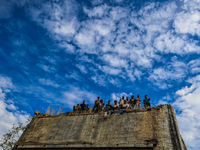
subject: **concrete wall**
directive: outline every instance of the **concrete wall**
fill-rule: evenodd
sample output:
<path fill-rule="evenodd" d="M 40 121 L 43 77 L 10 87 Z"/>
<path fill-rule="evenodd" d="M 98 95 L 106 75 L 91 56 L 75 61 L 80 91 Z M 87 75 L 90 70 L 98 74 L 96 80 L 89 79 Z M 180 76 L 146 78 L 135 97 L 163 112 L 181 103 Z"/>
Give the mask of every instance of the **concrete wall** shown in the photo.
<path fill-rule="evenodd" d="M 72 116 L 64 114 L 57 116 L 37 118 L 33 119 L 21 137 L 14 149 L 33 148 L 55 148 L 99 148 L 99 147 L 107 149 L 112 148 L 119 148 L 142 149 L 167 150 L 182 150 L 186 149 L 179 132 L 173 108 L 171 105 L 163 105 L 153 108 L 150 110 L 145 109 L 121 114 L 117 112 L 106 118 L 101 114 L 79 115 Z"/>

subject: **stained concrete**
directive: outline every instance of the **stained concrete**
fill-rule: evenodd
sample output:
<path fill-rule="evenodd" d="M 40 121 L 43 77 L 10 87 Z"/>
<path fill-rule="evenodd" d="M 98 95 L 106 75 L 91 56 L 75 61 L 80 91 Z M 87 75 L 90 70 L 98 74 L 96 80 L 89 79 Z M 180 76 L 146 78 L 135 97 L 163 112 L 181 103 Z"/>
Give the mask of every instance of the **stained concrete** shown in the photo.
<path fill-rule="evenodd" d="M 149 109 L 133 110 L 126 113 L 121 114 L 118 112 L 116 112 L 109 117 L 105 118 L 103 113 L 87 114 L 79 114 L 67 113 L 54 116 L 37 115 L 37 116 L 33 118 L 31 122 L 26 129 L 15 146 L 13 150 L 28 149 L 47 149 L 109 149 L 118 149 L 151 150 L 185 150 L 187 149 L 181 137 L 178 127 L 173 107 L 170 105 L 162 105 Z"/>

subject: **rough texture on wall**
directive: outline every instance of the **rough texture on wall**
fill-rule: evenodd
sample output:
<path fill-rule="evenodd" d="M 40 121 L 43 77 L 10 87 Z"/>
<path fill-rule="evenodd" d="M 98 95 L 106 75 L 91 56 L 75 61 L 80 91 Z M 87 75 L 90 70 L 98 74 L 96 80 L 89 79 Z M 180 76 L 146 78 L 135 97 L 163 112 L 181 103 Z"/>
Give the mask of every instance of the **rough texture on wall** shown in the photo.
<path fill-rule="evenodd" d="M 28 149 L 96 149 L 118 149 L 153 150 L 185 150 L 187 149 L 180 135 L 174 111 L 173 107 L 170 105 L 161 105 L 156 107 L 149 109 L 134 110 L 126 113 L 121 114 L 117 112 L 113 114 L 109 117 L 105 118 L 103 114 L 83 114 L 75 115 L 67 113 L 56 116 L 40 117 L 35 117 L 28 126 L 15 146 L 13 150 Z"/>

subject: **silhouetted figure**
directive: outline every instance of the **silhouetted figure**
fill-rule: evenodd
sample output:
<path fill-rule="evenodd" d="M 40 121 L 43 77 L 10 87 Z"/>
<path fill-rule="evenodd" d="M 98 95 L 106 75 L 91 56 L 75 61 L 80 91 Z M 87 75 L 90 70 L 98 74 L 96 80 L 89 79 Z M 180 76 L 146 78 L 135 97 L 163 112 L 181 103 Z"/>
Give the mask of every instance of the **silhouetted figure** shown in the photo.
<path fill-rule="evenodd" d="M 82 110 L 81 109 L 81 108 L 79 104 L 78 103 L 76 107 L 74 104 L 73 110 L 74 112 Z"/>
<path fill-rule="evenodd" d="M 97 100 L 95 100 L 95 102 L 94 106 L 92 110 L 97 112 L 98 110 L 99 112 L 99 108 L 100 98 L 98 95 Z"/>
<path fill-rule="evenodd" d="M 91 112 L 91 109 L 89 108 L 89 104 L 86 105 L 86 110 L 87 112 Z"/>
<path fill-rule="evenodd" d="M 86 110 L 86 106 L 85 101 L 84 99 L 83 102 L 80 106 L 82 111 Z"/>

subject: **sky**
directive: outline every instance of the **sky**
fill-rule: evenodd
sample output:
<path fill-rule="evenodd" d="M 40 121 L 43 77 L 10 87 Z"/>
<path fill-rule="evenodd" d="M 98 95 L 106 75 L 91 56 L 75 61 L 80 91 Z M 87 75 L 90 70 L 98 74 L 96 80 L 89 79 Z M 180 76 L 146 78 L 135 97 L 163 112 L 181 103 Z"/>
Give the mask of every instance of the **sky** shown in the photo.
<path fill-rule="evenodd" d="M 92 0 L 20 0 L 0 0 L 0 137 L 10 129 L 13 123 L 21 122 L 25 122 L 30 115 L 33 116 L 36 109 L 44 114 L 49 106 L 55 110 L 64 105 L 62 112 L 72 111 L 73 105 L 80 103 L 84 100 L 92 106 L 97 96 L 99 96 L 106 102 L 109 100 L 118 100 L 122 96 L 128 96 L 140 94 L 143 100 L 145 93 L 150 97 L 152 106 L 156 106 L 162 104 L 171 104 L 175 109 L 179 127 L 182 136 L 189 150 L 200 150 L 200 82 L 200 0 Z"/>

